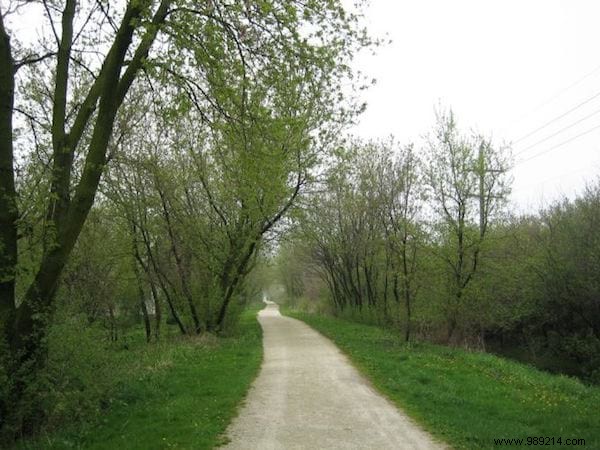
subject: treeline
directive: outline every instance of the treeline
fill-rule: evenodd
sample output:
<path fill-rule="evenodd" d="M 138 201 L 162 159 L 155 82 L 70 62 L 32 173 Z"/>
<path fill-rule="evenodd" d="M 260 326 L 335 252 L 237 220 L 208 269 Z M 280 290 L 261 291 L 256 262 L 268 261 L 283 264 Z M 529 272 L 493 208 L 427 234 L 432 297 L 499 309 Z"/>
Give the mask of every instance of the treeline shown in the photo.
<path fill-rule="evenodd" d="M 289 236 L 282 245 L 278 257 L 279 275 L 291 301 L 308 308 L 318 308 L 354 319 L 395 327 L 409 340 L 414 338 L 501 352 L 550 369 L 600 381 L 600 286 L 597 275 L 600 262 L 600 184 L 591 186 L 575 201 L 564 200 L 534 215 L 513 216 L 508 209 L 510 149 L 496 146 L 483 136 L 460 133 L 452 113 L 441 113 L 422 150 L 387 142 L 354 142 L 343 148 L 329 168 L 321 189 L 306 201 Z"/>
<path fill-rule="evenodd" d="M 142 325 L 148 343 L 174 331 L 182 335 L 225 332 L 235 323 L 239 310 L 255 292 L 249 276 L 269 234 L 299 196 L 339 132 L 362 109 L 352 97 L 342 94 L 344 84 L 361 88 L 362 79 L 353 77 L 349 62 L 357 49 L 374 44 L 361 28 L 358 12 L 346 12 L 339 2 L 238 2 L 134 1 L 117 4 L 68 0 L 38 9 L 34 4 L 2 6 L 0 17 L 0 442 L 36 432 L 51 416 L 64 415 L 88 389 L 87 381 L 66 370 L 69 357 L 55 365 L 57 356 L 77 335 L 98 329 L 96 349 L 110 351 L 106 341 L 125 343 L 121 335 Z M 38 15 L 43 23 L 37 42 L 19 41 L 16 31 L 25 14 Z M 69 404 L 49 400 L 48 392 L 72 395 Z M 92 352 L 90 366 L 103 360 Z M 94 346 L 94 340 L 82 340 L 82 345 Z"/>

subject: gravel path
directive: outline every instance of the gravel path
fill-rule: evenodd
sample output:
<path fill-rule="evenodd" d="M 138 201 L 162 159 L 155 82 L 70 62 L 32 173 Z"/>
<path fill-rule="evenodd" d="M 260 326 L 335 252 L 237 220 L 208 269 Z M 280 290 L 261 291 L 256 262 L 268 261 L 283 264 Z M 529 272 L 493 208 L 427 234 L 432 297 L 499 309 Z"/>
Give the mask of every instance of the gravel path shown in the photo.
<path fill-rule="evenodd" d="M 268 302 L 267 307 L 258 314 L 264 333 L 264 359 L 261 371 L 249 392 L 244 406 L 226 432 L 231 441 L 223 448 L 244 450 L 303 449 L 440 449 L 445 447 L 437 443 L 387 400 L 377 393 L 348 361 L 335 345 L 301 321 L 281 316 L 276 304 Z"/>

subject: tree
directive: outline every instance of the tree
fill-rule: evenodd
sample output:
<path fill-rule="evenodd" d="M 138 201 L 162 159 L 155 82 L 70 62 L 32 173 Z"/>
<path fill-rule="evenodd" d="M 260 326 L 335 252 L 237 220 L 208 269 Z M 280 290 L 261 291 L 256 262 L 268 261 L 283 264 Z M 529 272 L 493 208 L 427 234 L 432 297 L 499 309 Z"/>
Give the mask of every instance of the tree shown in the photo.
<path fill-rule="evenodd" d="M 417 276 L 419 271 L 418 262 L 419 247 L 423 246 L 423 233 L 418 222 L 422 206 L 421 200 L 422 190 L 420 176 L 420 161 L 415 154 L 412 145 L 402 148 L 396 155 L 395 160 L 384 161 L 380 195 L 384 198 L 383 220 L 393 280 L 393 291 L 396 302 L 404 301 L 405 310 L 405 320 L 404 327 L 405 341 L 409 341 L 411 334 L 411 327 L 412 305 L 418 289 Z"/>
<path fill-rule="evenodd" d="M 466 137 L 459 133 L 452 111 L 438 113 L 435 131 L 428 139 L 428 162 L 426 172 L 426 178 L 439 224 L 433 226 L 436 230 L 437 249 L 436 254 L 442 259 L 448 270 L 450 285 L 446 306 L 447 326 L 447 340 L 450 341 L 457 327 L 461 309 L 464 305 L 465 292 L 478 270 L 478 266 L 488 229 L 489 220 L 499 212 L 509 193 L 509 180 L 507 176 L 508 162 L 504 148 L 493 147 L 490 141 L 478 135 Z"/>

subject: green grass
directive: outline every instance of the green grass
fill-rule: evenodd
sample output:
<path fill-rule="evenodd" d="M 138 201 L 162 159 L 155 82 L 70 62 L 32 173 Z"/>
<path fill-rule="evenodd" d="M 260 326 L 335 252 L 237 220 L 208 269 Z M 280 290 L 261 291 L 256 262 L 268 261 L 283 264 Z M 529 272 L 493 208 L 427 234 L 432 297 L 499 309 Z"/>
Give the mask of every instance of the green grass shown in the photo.
<path fill-rule="evenodd" d="M 422 343 L 405 345 L 398 334 L 380 327 L 358 324 L 335 318 L 288 311 L 287 314 L 304 321 L 336 343 L 379 390 L 432 434 L 457 449 L 500 448 L 494 445 L 493 438 L 559 437 L 585 439 L 585 445 L 578 448 L 600 449 L 600 388 L 587 386 L 575 379 L 546 373 L 525 365 L 489 354 L 454 349 Z"/>
<path fill-rule="evenodd" d="M 105 410 L 86 422 L 64 428 L 18 445 L 18 449 L 69 449 L 73 448 L 96 449 L 208 449 L 224 442 L 222 434 L 235 414 L 251 383 L 258 372 L 262 359 L 262 334 L 256 316 L 257 308 L 244 312 L 237 331 L 230 337 L 188 339 L 137 348 L 133 351 L 129 350 L 128 358 L 137 361 L 136 370 L 130 370 L 129 379 L 123 380 L 109 400 L 110 405 Z"/>

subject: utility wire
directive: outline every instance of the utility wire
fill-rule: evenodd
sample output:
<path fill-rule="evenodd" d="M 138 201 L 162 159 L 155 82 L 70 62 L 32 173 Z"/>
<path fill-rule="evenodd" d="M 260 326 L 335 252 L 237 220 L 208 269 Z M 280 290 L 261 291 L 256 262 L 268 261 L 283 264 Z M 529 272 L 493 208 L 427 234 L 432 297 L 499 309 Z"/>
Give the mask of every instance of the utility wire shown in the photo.
<path fill-rule="evenodd" d="M 564 93 L 576 86 L 599 70 L 600 70 L 600 65 L 596 66 L 596 67 L 586 74 L 566 87 L 562 89 L 549 98 L 539 104 L 528 112 L 522 115 L 518 119 L 514 119 L 511 124 L 516 122 L 536 112 L 553 101 Z"/>
<path fill-rule="evenodd" d="M 567 111 L 555 117 L 542 125 L 513 142 L 513 144 L 517 143 L 526 139 L 532 135 L 545 128 L 549 125 L 562 118 L 593 100 L 598 97 L 600 97 L 600 92 L 597 93 L 578 104 Z"/>
<path fill-rule="evenodd" d="M 600 128 L 600 124 L 594 127 L 574 136 L 571 138 L 553 146 L 543 151 L 521 160 L 516 163 L 514 167 L 528 161 L 550 152 L 568 143 L 592 132 Z"/>
<path fill-rule="evenodd" d="M 556 136 L 578 124 L 599 113 L 600 113 L 600 108 L 590 114 L 564 127 L 552 134 L 534 143 L 515 153 L 515 156 L 517 156 L 524 153 L 528 150 Z"/>
<path fill-rule="evenodd" d="M 565 92 L 571 89 L 576 86 L 599 70 L 600 70 L 600 64 L 593 69 L 589 72 L 571 84 L 558 92 L 550 98 L 546 100 L 537 106 L 532 112 L 536 111 L 550 103 L 560 96 Z"/>

